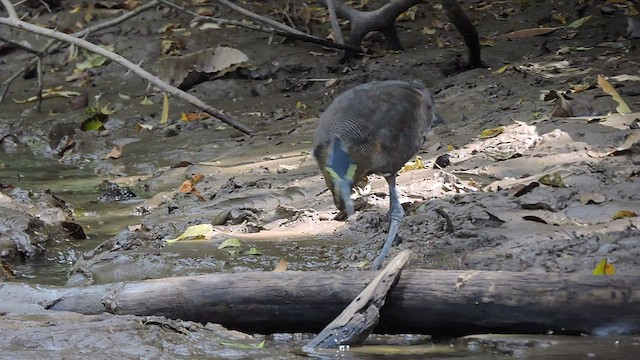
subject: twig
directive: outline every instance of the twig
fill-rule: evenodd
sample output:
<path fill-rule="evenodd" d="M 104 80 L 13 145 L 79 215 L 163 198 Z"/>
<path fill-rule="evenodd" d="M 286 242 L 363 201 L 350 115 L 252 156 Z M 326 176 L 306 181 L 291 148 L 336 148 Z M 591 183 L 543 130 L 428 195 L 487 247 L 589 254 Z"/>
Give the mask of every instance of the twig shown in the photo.
<path fill-rule="evenodd" d="M 287 30 L 280 30 L 269 27 L 255 25 L 240 21 L 218 18 L 214 17 L 202 16 L 194 12 L 190 11 L 167 0 L 158 0 L 160 3 L 176 9 L 192 16 L 197 20 L 208 21 L 212 21 L 221 24 L 228 24 L 266 33 L 279 35 L 284 37 L 312 43 L 327 47 L 349 51 L 353 53 L 364 54 L 368 52 L 361 48 L 361 47 L 335 43 L 318 37 L 313 36 L 292 28 L 296 33 L 290 32 Z M 234 5 L 235 8 L 239 8 L 243 10 L 242 14 L 249 13 L 260 17 L 259 15 L 252 13 L 247 10 Z M 290 28 L 285 25 L 279 24 L 286 28 Z"/>
<path fill-rule="evenodd" d="M 207 113 L 226 123 L 232 127 L 246 134 L 252 134 L 253 130 L 243 125 L 236 122 L 235 118 L 220 111 L 208 105 L 199 99 L 164 82 L 155 76 L 123 57 L 117 54 L 95 45 L 85 40 L 53 30 L 34 25 L 19 19 L 9 0 L 0 0 L 7 10 L 10 15 L 8 18 L 0 18 L 0 24 L 4 24 L 22 30 L 49 37 L 75 45 L 105 57 L 113 61 L 130 70 L 145 80 L 153 84 L 162 90 L 197 107 Z"/>
<path fill-rule="evenodd" d="M 340 44 L 344 44 L 344 39 L 338 20 L 336 12 L 335 4 L 333 0 L 326 0 L 326 3 L 330 18 L 331 25 L 333 30 L 336 42 Z"/>
<path fill-rule="evenodd" d="M 275 29 L 285 32 L 302 36 L 307 35 L 303 32 L 297 29 L 288 26 L 271 19 L 262 16 L 252 12 L 228 1 L 229 0 L 217 0 L 218 3 L 227 7 L 248 17 L 254 19 Z"/>
<path fill-rule="evenodd" d="M 77 37 L 83 37 L 92 33 L 100 31 L 117 25 L 143 12 L 153 8 L 159 5 L 158 0 L 153 0 L 148 3 L 124 14 L 116 18 L 86 28 L 70 35 Z M 7 93 L 12 82 L 27 71 L 28 69 L 37 64 L 38 58 L 36 57 L 31 60 L 19 71 L 5 80 L 0 86 L 0 103 L 2 103 Z M 65 44 L 51 39 L 40 53 L 48 55 L 56 53 Z"/>

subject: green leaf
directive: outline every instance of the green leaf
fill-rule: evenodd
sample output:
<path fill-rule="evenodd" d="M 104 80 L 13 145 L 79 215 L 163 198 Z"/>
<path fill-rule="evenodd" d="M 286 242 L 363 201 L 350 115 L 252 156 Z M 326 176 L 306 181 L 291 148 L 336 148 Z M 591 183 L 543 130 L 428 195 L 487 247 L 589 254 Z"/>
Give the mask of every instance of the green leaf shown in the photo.
<path fill-rule="evenodd" d="M 248 252 L 249 255 L 262 255 L 262 252 L 256 248 L 255 247 L 251 247 Z"/>
<path fill-rule="evenodd" d="M 588 15 L 588 16 L 583 17 L 574 21 L 565 27 L 569 28 L 576 29 L 580 27 L 585 23 L 592 18 L 592 15 Z"/>
<path fill-rule="evenodd" d="M 545 185 L 555 187 L 561 188 L 565 188 L 567 187 L 564 182 L 559 172 L 556 172 L 552 174 L 547 174 L 539 178 L 538 182 Z"/>
<path fill-rule="evenodd" d="M 105 130 L 104 123 L 108 120 L 108 116 L 104 114 L 95 114 L 82 122 L 81 126 L 81 130 L 86 132 L 87 131 L 101 131 Z"/>
<path fill-rule="evenodd" d="M 148 106 L 153 105 L 153 101 L 151 101 L 146 95 L 141 102 L 140 105 Z"/>
<path fill-rule="evenodd" d="M 240 240 L 236 238 L 231 238 L 227 239 L 222 243 L 218 246 L 218 249 L 222 249 L 230 247 L 238 247 L 242 246 L 242 244 Z"/>
<path fill-rule="evenodd" d="M 485 139 L 494 137 L 499 135 L 503 133 L 505 129 L 504 127 L 497 127 L 499 128 L 485 129 L 480 133 L 480 139 Z"/>

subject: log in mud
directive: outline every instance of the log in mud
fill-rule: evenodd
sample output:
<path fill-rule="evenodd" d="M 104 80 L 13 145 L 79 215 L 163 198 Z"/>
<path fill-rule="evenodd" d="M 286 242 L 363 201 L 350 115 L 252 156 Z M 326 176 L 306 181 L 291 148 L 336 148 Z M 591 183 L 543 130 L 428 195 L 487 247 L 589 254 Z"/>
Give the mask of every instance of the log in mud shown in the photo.
<path fill-rule="evenodd" d="M 595 276 L 582 274 L 540 274 L 515 272 L 419 270 L 405 270 L 381 311 L 376 333 L 422 333 L 443 336 L 486 332 L 503 333 L 555 333 L 578 334 L 634 333 L 640 330 L 640 275 Z M 288 271 L 280 273 L 260 272 L 205 275 L 69 288 L 39 287 L 8 283 L 0 285 L 0 311 L 8 312 L 24 309 L 29 305 L 57 311 L 71 311 L 86 314 L 109 312 L 115 314 L 156 315 L 177 319 L 218 323 L 223 326 L 248 332 L 270 333 L 275 332 L 318 332 L 338 315 L 378 273 L 374 272 L 305 272 Z"/>

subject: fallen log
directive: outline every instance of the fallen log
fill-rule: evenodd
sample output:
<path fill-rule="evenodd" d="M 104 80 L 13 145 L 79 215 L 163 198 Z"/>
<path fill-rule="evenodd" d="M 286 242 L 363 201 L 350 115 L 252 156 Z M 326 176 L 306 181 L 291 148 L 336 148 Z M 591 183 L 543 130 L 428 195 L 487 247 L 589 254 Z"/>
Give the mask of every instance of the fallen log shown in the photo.
<path fill-rule="evenodd" d="M 381 333 L 417 333 L 455 336 L 474 333 L 534 333 L 597 334 L 609 332 L 639 333 L 640 326 L 640 275 L 540 274 L 511 272 L 417 270 L 405 270 L 380 313 L 380 321 L 374 332 Z M 378 273 L 369 271 L 349 272 L 251 272 L 231 274 L 215 274 L 68 288 L 38 287 L 8 283 L 0 284 L 0 311 L 17 311 L 12 305 L 19 304 L 21 309 L 30 304 L 51 310 L 95 314 L 106 312 L 116 314 L 157 315 L 175 319 L 217 323 L 246 332 L 318 332 L 338 315 Z"/>
<path fill-rule="evenodd" d="M 374 279 L 337 317 L 304 346 L 303 350 L 312 350 L 316 347 L 330 348 L 345 345 L 359 345 L 370 335 L 379 321 L 380 316 L 379 312 L 392 288 L 396 284 L 403 269 L 409 260 L 410 256 L 410 250 L 404 250 L 393 258 L 389 263 Z"/>

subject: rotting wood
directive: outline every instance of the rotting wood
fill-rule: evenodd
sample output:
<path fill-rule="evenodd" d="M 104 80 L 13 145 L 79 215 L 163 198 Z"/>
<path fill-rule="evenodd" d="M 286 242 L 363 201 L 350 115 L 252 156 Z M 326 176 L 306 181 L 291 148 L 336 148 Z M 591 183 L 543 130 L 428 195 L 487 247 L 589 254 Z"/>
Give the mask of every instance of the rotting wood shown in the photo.
<path fill-rule="evenodd" d="M 342 345 L 357 345 L 362 343 L 371 333 L 379 321 L 379 313 L 391 288 L 397 283 L 402 270 L 410 258 L 410 250 L 405 250 L 398 254 L 352 302 L 328 325 L 310 341 L 305 345 L 304 349 L 312 349 L 316 347 L 334 347 Z"/>
<path fill-rule="evenodd" d="M 600 333 L 610 331 L 639 332 L 640 325 L 640 275 L 594 276 L 590 274 L 541 274 L 517 272 L 420 270 L 404 270 L 381 312 L 380 322 L 374 332 L 381 333 L 418 333 L 456 336 L 477 333 L 545 333 L 552 331 L 557 334 Z M 378 273 L 369 271 L 337 272 L 312 272 L 286 271 L 281 273 L 265 272 L 249 272 L 234 274 L 215 274 L 68 288 L 40 286 L 36 288 L 25 285 L 7 283 L 0 285 L 0 311 L 17 302 L 22 305 L 39 304 L 52 310 L 97 314 L 107 311 L 117 314 L 156 315 L 177 319 L 216 323 L 247 332 L 269 333 L 276 332 L 317 332 L 338 315 Z"/>

